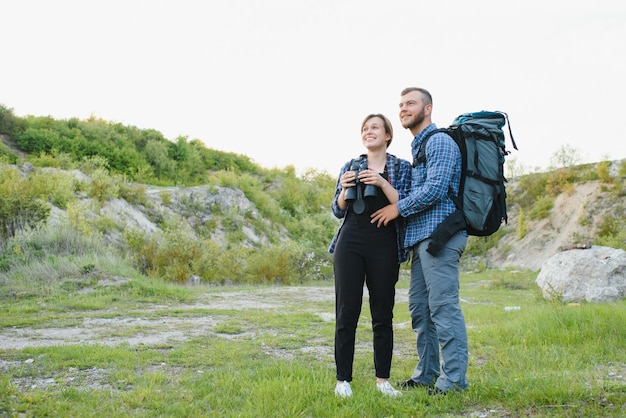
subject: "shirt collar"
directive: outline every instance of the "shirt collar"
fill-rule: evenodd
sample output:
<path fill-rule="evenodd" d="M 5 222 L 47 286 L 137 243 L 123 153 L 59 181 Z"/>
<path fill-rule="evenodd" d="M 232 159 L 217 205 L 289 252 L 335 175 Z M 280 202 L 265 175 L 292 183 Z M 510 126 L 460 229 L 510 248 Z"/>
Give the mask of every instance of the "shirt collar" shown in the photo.
<path fill-rule="evenodd" d="M 418 150 L 421 143 L 426 135 L 432 131 L 437 129 L 436 124 L 432 123 L 429 125 L 421 131 L 416 135 L 412 142 L 412 149 L 416 151 Z"/>

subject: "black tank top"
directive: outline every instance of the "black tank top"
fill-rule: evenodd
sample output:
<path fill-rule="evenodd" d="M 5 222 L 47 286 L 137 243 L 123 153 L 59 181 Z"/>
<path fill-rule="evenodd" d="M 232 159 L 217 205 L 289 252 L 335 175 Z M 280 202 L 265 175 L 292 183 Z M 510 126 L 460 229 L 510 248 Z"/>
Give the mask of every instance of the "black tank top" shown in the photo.
<path fill-rule="evenodd" d="M 366 204 L 366 208 L 364 212 L 360 214 L 355 213 L 352 207 L 355 202 L 349 202 L 346 215 L 346 221 L 356 222 L 357 225 L 361 228 L 367 228 L 371 227 L 375 229 L 378 228 L 376 224 L 371 224 L 371 215 L 378 210 L 386 206 L 390 203 L 381 188 L 376 187 L 376 196 L 368 197 L 362 197 Z M 359 184 L 354 187 L 360 187 L 362 196 L 364 195 L 365 185 L 363 184 Z M 385 171 L 381 175 L 384 179 L 388 181 L 388 173 L 385 166 Z M 394 220 L 387 225 L 387 227 L 394 225 Z"/>

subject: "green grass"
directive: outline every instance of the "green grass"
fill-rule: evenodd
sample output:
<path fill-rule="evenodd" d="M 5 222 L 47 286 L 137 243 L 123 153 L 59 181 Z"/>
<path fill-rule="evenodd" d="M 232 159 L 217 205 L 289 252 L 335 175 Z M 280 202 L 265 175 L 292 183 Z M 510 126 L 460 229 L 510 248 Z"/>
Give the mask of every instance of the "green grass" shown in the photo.
<path fill-rule="evenodd" d="M 11 282 L 1 282 L 0 325 L 6 333 L 14 326 L 42 329 L 52 327 L 72 329 L 86 318 L 153 321 L 151 327 L 138 324 L 110 330 L 110 336 L 126 337 L 148 334 L 155 324 L 177 321 L 175 328 L 188 335 L 184 340 L 144 344 L 106 344 L 92 341 L 88 343 L 0 350 L 0 416 L 107 417 L 111 416 L 320 417 L 334 416 L 351 417 L 564 416 L 622 416 L 626 403 L 626 303 L 600 304 L 565 304 L 543 301 L 534 282 L 536 272 L 492 271 L 463 275 L 461 294 L 470 342 L 469 391 L 431 399 L 423 390 L 408 391 L 400 398 L 384 398 L 375 390 L 369 312 L 365 304 L 358 330 L 352 399 L 336 399 L 333 395 L 335 369 L 332 353 L 334 329 L 332 296 L 324 300 L 281 300 L 279 308 L 236 308 L 236 297 L 249 293 L 275 299 L 285 287 L 189 287 L 166 284 L 138 275 L 112 286 L 99 286 L 105 276 L 89 279 L 85 286 L 48 285 L 39 295 L 30 287 L 28 297 L 7 298 Z M 414 337 L 406 304 L 402 299 L 409 284 L 405 273 L 398 284 L 398 302 L 395 309 L 395 340 L 391 382 L 406 378 L 415 366 Z M 309 287 L 294 287 L 296 294 L 323 287 L 332 295 L 332 282 L 322 282 Z M 192 334 L 194 321 L 211 320 L 204 331 Z M 519 306 L 519 310 L 504 310 L 508 306 Z M 233 300 L 231 309 L 223 301 Z M 213 308 L 211 301 L 222 301 Z"/>

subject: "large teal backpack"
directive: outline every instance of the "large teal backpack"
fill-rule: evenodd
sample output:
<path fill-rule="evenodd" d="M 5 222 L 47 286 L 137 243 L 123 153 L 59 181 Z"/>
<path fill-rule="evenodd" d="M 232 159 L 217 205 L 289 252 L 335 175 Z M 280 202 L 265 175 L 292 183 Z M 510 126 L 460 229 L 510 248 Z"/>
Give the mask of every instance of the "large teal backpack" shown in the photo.
<path fill-rule="evenodd" d="M 455 196 L 450 189 L 449 194 L 458 209 L 463 212 L 467 231 L 469 235 L 480 236 L 489 236 L 499 229 L 503 222 L 507 223 L 508 217 L 507 213 L 504 168 L 505 156 L 509 154 L 505 147 L 505 138 L 503 127 L 507 124 L 513 148 L 517 150 L 516 144 L 513 138 L 507 114 L 499 111 L 482 111 L 471 113 L 465 113 L 457 117 L 449 127 L 435 130 L 425 137 L 421 144 L 414 165 L 426 161 L 425 147 L 429 137 L 437 132 L 443 132 L 451 136 L 460 148 L 462 157 L 462 169 L 459 196 Z"/>

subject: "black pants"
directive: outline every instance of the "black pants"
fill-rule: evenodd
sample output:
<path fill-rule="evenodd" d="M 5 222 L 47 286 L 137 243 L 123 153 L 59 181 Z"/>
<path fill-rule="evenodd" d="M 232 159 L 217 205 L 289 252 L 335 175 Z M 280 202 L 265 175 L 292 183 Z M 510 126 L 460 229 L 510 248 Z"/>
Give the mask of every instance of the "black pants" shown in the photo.
<path fill-rule="evenodd" d="M 334 265 L 336 305 L 335 356 L 338 380 L 352 381 L 356 329 L 362 306 L 363 288 L 365 282 L 369 292 L 370 311 L 372 319 L 374 358 L 376 377 L 389 379 L 393 346 L 393 330 L 392 325 L 395 296 L 395 285 L 398 279 L 399 268 L 395 228 L 393 224 L 379 228 L 365 220 L 349 216 L 344 223 L 334 253 Z"/>

